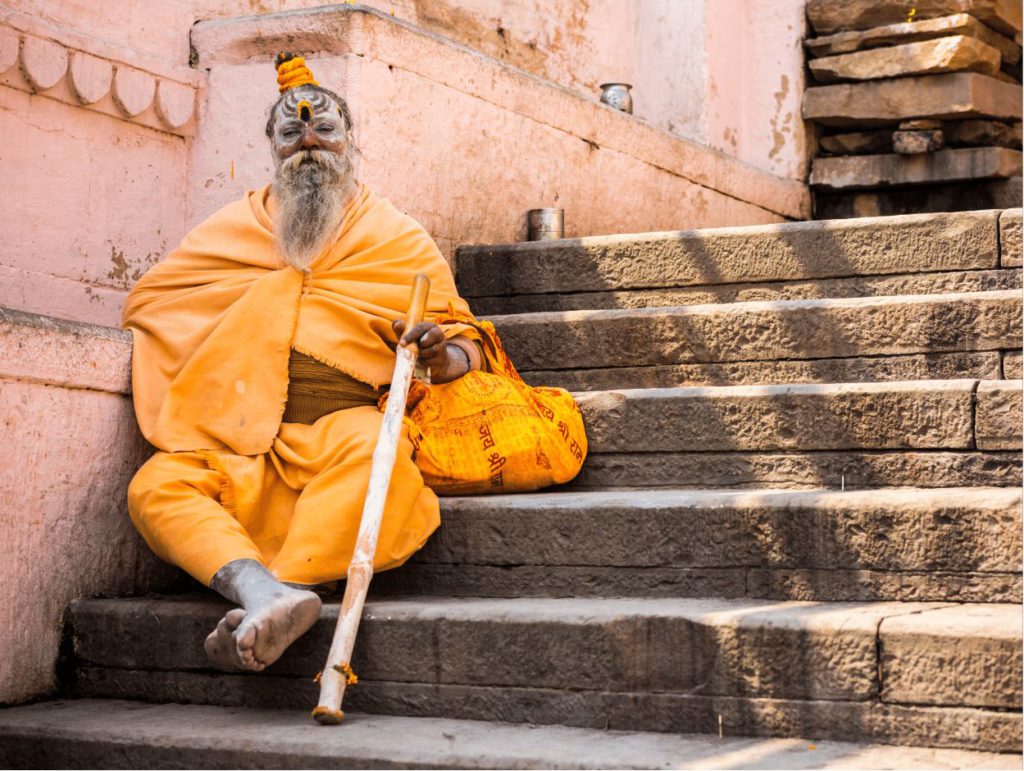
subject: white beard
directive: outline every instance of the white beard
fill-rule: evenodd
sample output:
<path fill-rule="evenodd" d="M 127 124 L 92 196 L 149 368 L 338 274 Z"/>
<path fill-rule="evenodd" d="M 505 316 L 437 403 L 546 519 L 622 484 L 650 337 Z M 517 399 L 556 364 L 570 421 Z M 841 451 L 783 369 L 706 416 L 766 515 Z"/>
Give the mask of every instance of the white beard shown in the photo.
<path fill-rule="evenodd" d="M 294 153 L 277 167 L 273 186 L 278 205 L 275 220 L 277 247 L 283 261 L 301 271 L 307 271 L 312 264 L 336 238 L 344 210 L 356 191 L 352 160 L 349 155 L 342 156 L 328 151 L 315 149 Z"/>

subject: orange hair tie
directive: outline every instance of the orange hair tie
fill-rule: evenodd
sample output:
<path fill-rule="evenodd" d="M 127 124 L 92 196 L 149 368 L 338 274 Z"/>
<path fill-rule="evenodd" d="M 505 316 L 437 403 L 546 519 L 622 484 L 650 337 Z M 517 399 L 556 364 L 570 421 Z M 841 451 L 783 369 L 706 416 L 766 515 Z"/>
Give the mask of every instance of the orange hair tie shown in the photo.
<path fill-rule="evenodd" d="M 282 51 L 276 58 L 277 79 L 280 93 L 304 85 L 319 85 L 306 65 L 303 57 Z"/>

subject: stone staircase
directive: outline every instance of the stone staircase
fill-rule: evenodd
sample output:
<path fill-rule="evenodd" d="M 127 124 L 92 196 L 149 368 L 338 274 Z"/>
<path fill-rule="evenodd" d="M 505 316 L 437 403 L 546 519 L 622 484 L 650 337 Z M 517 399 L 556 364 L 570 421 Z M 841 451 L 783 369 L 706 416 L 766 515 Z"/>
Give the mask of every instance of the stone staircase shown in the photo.
<path fill-rule="evenodd" d="M 563 488 L 534 494 L 444 499 L 442 528 L 405 567 L 376 577 L 352 664 L 362 679 L 347 695 L 348 724 L 339 729 L 317 728 L 307 716 L 339 606 L 327 604 L 322 621 L 262 675 L 215 673 L 208 666 L 200 643 L 228 606 L 208 593 L 77 601 L 67 613 L 66 699 L 0 712 L 0 764 L 9 766 L 408 767 L 916 767 L 1019 767 L 1021 743 L 1021 214 L 1013 210 L 822 222 L 463 248 L 457 257 L 460 288 L 478 313 L 490 315 L 527 380 L 576 389 L 588 426 L 592 451 L 581 477 Z"/>

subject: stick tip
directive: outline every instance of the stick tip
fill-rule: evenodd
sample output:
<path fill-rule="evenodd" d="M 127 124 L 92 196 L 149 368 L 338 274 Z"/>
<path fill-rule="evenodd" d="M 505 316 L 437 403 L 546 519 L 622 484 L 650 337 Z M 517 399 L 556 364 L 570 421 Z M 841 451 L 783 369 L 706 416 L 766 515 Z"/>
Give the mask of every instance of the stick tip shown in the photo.
<path fill-rule="evenodd" d="M 344 718 L 344 712 L 341 710 L 336 710 L 323 706 L 318 706 L 313 709 L 312 714 L 313 718 L 321 725 L 336 725 L 341 723 Z"/>

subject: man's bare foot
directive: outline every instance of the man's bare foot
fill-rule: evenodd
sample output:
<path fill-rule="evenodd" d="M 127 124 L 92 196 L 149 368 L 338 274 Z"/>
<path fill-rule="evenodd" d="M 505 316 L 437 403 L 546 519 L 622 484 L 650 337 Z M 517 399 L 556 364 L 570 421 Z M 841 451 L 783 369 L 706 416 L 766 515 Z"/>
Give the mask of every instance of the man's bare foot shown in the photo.
<path fill-rule="evenodd" d="M 321 600 L 314 592 L 289 586 L 280 582 L 257 560 L 245 559 L 230 562 L 215 574 L 210 586 L 227 598 L 244 606 L 229 611 L 205 640 L 204 649 L 213 663 L 222 668 L 260 671 L 278 659 L 291 643 L 307 631 L 319 619 Z"/>
<path fill-rule="evenodd" d="M 260 671 L 277 660 L 290 645 L 310 628 L 319 618 L 322 602 L 314 592 L 292 589 L 267 605 L 245 613 L 245 617 L 233 634 L 238 657 L 245 668 Z"/>
<path fill-rule="evenodd" d="M 221 620 L 214 631 L 209 634 L 204 643 L 204 649 L 207 655 L 217 666 L 227 669 L 246 669 L 240 658 L 233 634 L 245 617 L 245 611 L 239 607 L 228 612 Z"/>

